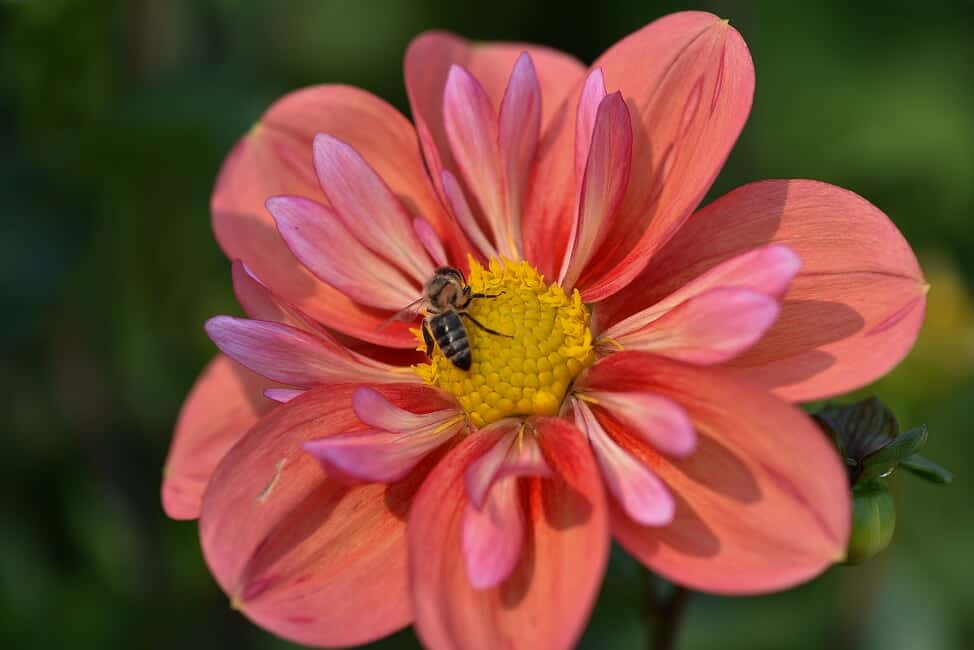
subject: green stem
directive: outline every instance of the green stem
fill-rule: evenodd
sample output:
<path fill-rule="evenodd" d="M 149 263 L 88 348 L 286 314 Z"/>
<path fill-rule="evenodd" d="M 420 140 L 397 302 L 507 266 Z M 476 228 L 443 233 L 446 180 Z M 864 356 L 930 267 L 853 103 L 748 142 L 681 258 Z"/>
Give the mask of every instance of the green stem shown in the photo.
<path fill-rule="evenodd" d="M 654 584 L 663 582 L 650 575 L 647 588 L 649 604 L 648 615 L 651 629 L 649 650 L 675 650 L 687 603 L 692 592 L 684 587 L 678 585 Z"/>

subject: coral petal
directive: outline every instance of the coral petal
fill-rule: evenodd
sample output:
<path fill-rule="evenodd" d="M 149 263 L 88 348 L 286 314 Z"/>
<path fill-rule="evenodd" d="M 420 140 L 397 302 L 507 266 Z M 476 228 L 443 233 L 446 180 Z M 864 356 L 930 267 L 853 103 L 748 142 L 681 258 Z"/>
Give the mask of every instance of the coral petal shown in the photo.
<path fill-rule="evenodd" d="M 647 526 L 665 526 L 673 520 L 675 509 L 675 502 L 665 485 L 649 468 L 618 445 L 606 432 L 584 401 L 575 400 L 576 426 L 587 435 L 607 487 L 627 515 L 637 523 Z"/>
<path fill-rule="evenodd" d="M 777 318 L 780 307 L 776 300 L 762 293 L 747 289 L 715 288 L 690 299 L 635 332 L 615 332 L 611 329 L 605 333 L 625 349 L 656 352 L 671 358 L 702 365 L 721 363 L 736 356 L 759 340 Z"/>
<path fill-rule="evenodd" d="M 663 17 L 617 43 L 592 65 L 602 68 L 607 87 L 620 90 L 631 106 L 634 133 L 632 175 L 641 181 L 629 185 L 612 233 L 598 256 L 599 264 L 591 266 L 579 281 L 585 301 L 599 301 L 624 287 L 680 227 L 703 198 L 724 163 L 749 114 L 754 88 L 754 70 L 748 50 L 739 33 L 725 21 L 704 12 L 682 12 Z M 635 232 L 643 233 L 634 243 L 629 234 Z"/>
<path fill-rule="evenodd" d="M 271 382 L 251 372 L 225 356 L 219 354 L 204 369 L 182 406 L 166 462 L 161 494 L 163 507 L 167 515 L 175 519 L 194 519 L 198 517 L 202 495 L 212 473 L 225 454 L 257 421 L 261 415 L 276 405 L 261 395 Z"/>
<path fill-rule="evenodd" d="M 603 575 L 608 549 L 606 507 L 598 471 L 584 438 L 566 422 L 553 419 L 529 420 L 537 430 L 543 453 L 552 469 L 553 478 L 521 478 L 520 487 L 526 532 L 520 560 L 511 575 L 496 587 L 478 590 L 470 582 L 463 550 L 461 529 L 467 505 L 465 482 L 466 469 L 502 438 L 504 432 L 466 437 L 436 466 L 421 489 L 411 509 L 408 529 L 410 552 L 412 598 L 417 632 L 425 646 L 436 648 L 571 648 L 583 628 Z"/>
<path fill-rule="evenodd" d="M 325 200 L 318 185 L 310 154 L 315 133 L 327 132 L 354 147 L 397 196 L 429 222 L 438 233 L 448 233 L 453 228 L 427 178 L 413 126 L 389 104 L 366 92 L 346 86 L 316 86 L 291 93 L 274 103 L 257 124 L 236 146 L 224 162 L 210 203 L 217 239 L 229 258 L 242 260 L 274 293 L 331 328 L 371 342 L 406 348 L 415 347 L 415 339 L 404 324 L 378 329 L 389 313 L 364 307 L 312 276 L 293 256 L 279 236 L 264 203 L 268 197 L 287 194 L 304 196 L 321 202 Z M 457 264 L 467 259 L 461 245 L 446 237 L 449 258 Z"/>
<path fill-rule="evenodd" d="M 458 182 L 455 176 L 445 169 L 442 173 L 442 186 L 445 197 L 455 216 L 459 225 L 465 233 L 478 248 L 482 256 L 488 259 L 499 256 L 496 250 L 477 222 Z"/>
<path fill-rule="evenodd" d="M 289 640 L 307 645 L 332 647 L 362 644 L 382 637 L 409 624 L 412 615 L 407 589 L 407 558 L 405 542 L 405 514 L 426 470 L 420 469 L 395 485 L 348 486 L 327 476 L 316 461 L 301 449 L 301 443 L 313 436 L 323 436 L 351 429 L 358 421 L 351 407 L 352 386 L 319 386 L 268 415 L 222 460 L 206 492 L 200 522 L 200 536 L 207 563 L 223 590 L 246 616 L 270 631 Z M 383 386 L 384 395 L 403 409 L 416 410 L 426 407 L 428 390 L 412 385 Z"/>
<path fill-rule="evenodd" d="M 613 510 L 613 531 L 620 544 L 655 571 L 676 582 L 701 591 L 733 594 L 760 593 L 790 587 L 815 576 L 844 555 L 851 520 L 849 490 L 845 470 L 832 444 L 804 413 L 720 368 L 698 368 L 642 352 L 619 352 L 597 362 L 589 371 L 589 380 L 606 390 L 655 392 L 685 408 L 700 435 L 695 452 L 683 460 L 664 457 L 610 419 L 601 422 L 623 448 L 649 466 L 670 488 L 676 499 L 675 520 L 663 529 L 641 526 L 617 508 Z"/>
<path fill-rule="evenodd" d="M 877 379 L 895 366 L 912 347 L 924 316 L 926 284 L 913 252 L 887 216 L 855 193 L 824 183 L 804 180 L 772 180 L 746 185 L 720 198 L 698 212 L 624 293 L 598 306 L 603 316 L 634 311 L 636 306 L 649 306 L 721 262 L 768 243 L 786 245 L 801 258 L 801 270 L 790 284 L 777 321 L 754 347 L 730 362 L 744 376 L 759 381 L 790 401 L 809 401 L 847 392 Z"/>
<path fill-rule="evenodd" d="M 575 137 L 575 178 L 580 188 L 587 163 L 598 111 L 601 104 L 607 93 L 601 68 L 595 67 L 588 75 L 581 92 L 576 112 Z"/>

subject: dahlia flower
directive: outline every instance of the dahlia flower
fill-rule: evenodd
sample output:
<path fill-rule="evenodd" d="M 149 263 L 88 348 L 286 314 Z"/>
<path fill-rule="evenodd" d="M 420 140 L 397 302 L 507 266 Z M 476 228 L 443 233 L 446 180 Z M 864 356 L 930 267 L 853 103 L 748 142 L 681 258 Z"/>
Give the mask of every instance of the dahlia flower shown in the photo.
<path fill-rule="evenodd" d="M 194 386 L 180 416 L 161 491 L 165 511 L 177 520 L 198 518 L 206 563 L 235 606 L 257 624 L 288 639 L 315 646 L 359 645 L 411 624 L 431 648 L 568 647 L 579 637 L 600 584 L 612 538 L 653 571 L 692 589 L 729 594 L 767 593 L 808 580 L 842 557 L 850 531 L 850 501 L 844 470 L 828 440 L 792 402 L 819 399 L 859 387 L 888 371 L 912 346 L 925 310 L 925 280 L 910 248 L 884 213 L 850 191 L 810 180 L 753 182 L 697 209 L 744 125 L 752 100 L 755 72 L 745 43 L 733 26 L 707 13 L 687 12 L 662 18 L 617 43 L 588 68 L 565 54 L 529 44 L 472 44 L 445 32 L 423 33 L 405 53 L 405 78 L 415 126 L 383 101 L 359 89 L 329 84 L 294 92 L 277 101 L 227 156 L 211 199 L 216 237 L 231 260 L 235 292 L 250 320 L 219 315 L 205 327 L 221 351 Z M 439 267 L 460 270 L 472 298 L 462 311 L 472 365 L 463 370 L 420 334 L 420 319 L 386 322 L 418 297 Z"/>

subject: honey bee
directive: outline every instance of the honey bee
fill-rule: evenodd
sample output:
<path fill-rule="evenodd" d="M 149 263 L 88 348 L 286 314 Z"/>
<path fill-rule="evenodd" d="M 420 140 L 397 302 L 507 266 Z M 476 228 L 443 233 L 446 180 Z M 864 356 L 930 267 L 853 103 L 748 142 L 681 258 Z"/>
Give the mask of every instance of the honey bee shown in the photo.
<path fill-rule="evenodd" d="M 454 267 L 439 267 L 434 273 L 430 280 L 425 284 L 422 297 L 414 303 L 403 309 L 394 319 L 404 314 L 415 314 L 417 309 L 424 304 L 426 308 L 426 315 L 421 326 L 428 356 L 432 354 L 435 341 L 446 358 L 456 367 L 465 371 L 470 369 L 472 361 L 468 335 L 463 318 L 489 334 L 511 338 L 510 336 L 494 330 L 481 323 L 466 310 L 473 300 L 495 298 L 501 294 L 472 293 L 461 272 Z"/>

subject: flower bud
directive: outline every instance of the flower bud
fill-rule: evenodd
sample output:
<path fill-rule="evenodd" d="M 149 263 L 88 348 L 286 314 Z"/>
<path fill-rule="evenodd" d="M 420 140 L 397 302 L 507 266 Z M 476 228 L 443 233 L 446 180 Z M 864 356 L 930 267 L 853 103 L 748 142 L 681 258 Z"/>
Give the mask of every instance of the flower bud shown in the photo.
<path fill-rule="evenodd" d="M 894 532 L 896 517 L 894 501 L 888 490 L 876 481 L 857 486 L 853 491 L 853 511 L 852 528 L 845 562 L 849 564 L 858 564 L 870 559 L 882 551 L 889 545 Z"/>

